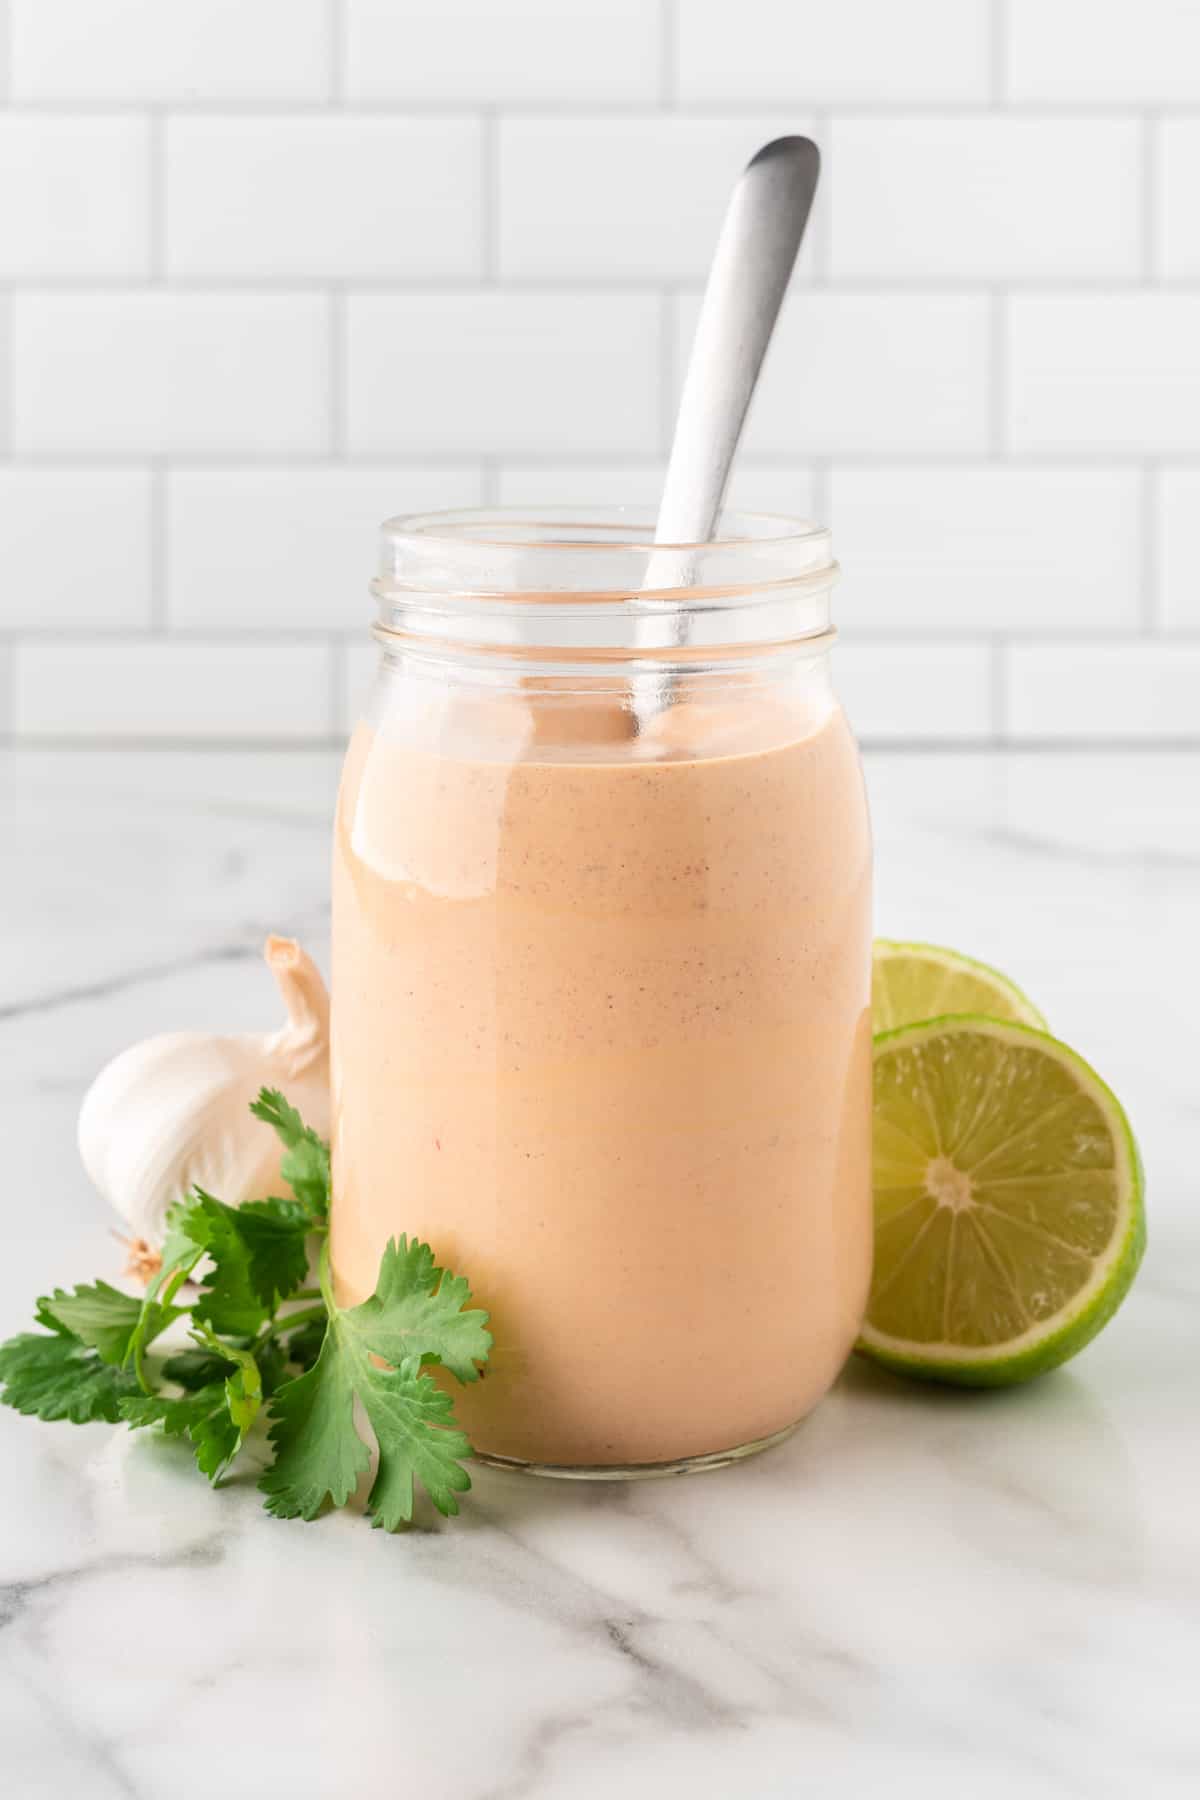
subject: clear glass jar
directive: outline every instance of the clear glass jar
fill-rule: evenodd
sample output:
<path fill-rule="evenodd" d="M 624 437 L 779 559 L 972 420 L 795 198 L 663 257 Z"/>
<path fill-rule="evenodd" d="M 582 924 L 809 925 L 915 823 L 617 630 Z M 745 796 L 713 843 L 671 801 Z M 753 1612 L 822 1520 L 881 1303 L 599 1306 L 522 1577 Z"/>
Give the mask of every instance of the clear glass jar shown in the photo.
<path fill-rule="evenodd" d="M 426 1238 L 490 1310 L 496 1346 L 484 1380 L 454 1393 L 458 1414 L 483 1458 L 551 1473 L 614 1476 L 719 1463 L 775 1440 L 807 1412 L 833 1380 L 856 1338 L 870 1276 L 870 839 L 858 753 L 829 681 L 829 597 L 835 574 L 828 533 L 800 521 L 727 513 L 712 544 L 653 549 L 650 511 L 498 510 L 404 518 L 386 524 L 378 579 L 380 674 L 348 753 L 338 808 L 334 862 L 334 1274 L 344 1303 L 371 1293 L 385 1240 L 402 1231 Z"/>

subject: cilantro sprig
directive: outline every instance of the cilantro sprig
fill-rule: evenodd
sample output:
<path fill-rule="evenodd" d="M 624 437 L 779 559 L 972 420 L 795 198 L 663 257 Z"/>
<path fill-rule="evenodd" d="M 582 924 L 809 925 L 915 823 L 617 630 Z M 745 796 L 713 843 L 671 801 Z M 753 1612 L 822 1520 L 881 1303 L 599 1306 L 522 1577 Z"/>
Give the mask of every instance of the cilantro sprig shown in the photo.
<path fill-rule="evenodd" d="M 438 1368 L 462 1384 L 477 1380 L 492 1345 L 485 1312 L 471 1306 L 469 1283 L 438 1266 L 430 1246 L 402 1236 L 385 1247 L 374 1295 L 356 1307 L 341 1309 L 334 1298 L 328 1248 L 330 1167 L 328 1147 L 278 1091 L 264 1089 L 250 1110 L 283 1141 L 282 1175 L 292 1194 L 230 1206 L 199 1188 L 169 1212 L 161 1266 L 140 1300 L 102 1281 L 43 1296 L 35 1305 L 37 1329 L 0 1343 L 0 1400 L 23 1413 L 50 1420 L 123 1422 L 134 1429 L 155 1427 L 189 1442 L 199 1469 L 214 1483 L 225 1475 L 252 1433 L 264 1426 L 269 1463 L 259 1479 L 267 1510 L 278 1517 L 313 1519 L 328 1506 L 345 1506 L 371 1462 L 371 1449 L 355 1422 L 358 1404 L 374 1438 L 379 1465 L 366 1507 L 375 1525 L 394 1531 L 411 1520 L 418 1482 L 441 1513 L 452 1516 L 471 1480 L 464 1464 L 472 1447 L 455 1422 L 451 1393 L 434 1378 Z M 163 1356 L 153 1349 L 167 1329 L 186 1317 L 192 1346 Z M 312 1254 L 318 1255 L 319 1282 L 308 1286 Z"/>

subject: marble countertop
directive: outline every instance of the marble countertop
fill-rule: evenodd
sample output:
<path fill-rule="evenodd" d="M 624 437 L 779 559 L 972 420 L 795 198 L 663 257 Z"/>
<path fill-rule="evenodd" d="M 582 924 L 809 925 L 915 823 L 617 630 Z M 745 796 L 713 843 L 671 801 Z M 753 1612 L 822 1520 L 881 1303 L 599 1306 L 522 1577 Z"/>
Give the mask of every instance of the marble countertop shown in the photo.
<path fill-rule="evenodd" d="M 1011 971 L 1126 1099 L 1147 1161 L 1151 1246 L 1138 1285 L 1116 1322 L 1069 1368 L 1023 1390 L 970 1396 L 905 1385 L 855 1360 L 825 1404 L 786 1445 L 747 1465 L 692 1479 L 629 1486 L 544 1483 L 480 1468 L 461 1520 L 389 1538 L 348 1513 L 309 1525 L 269 1520 L 248 1481 L 212 1493 L 178 1446 L 101 1427 L 45 1426 L 0 1409 L 0 1773 L 12 1800 L 212 1800 L 255 1794 L 322 1800 L 410 1793 L 420 1800 L 591 1800 L 686 1795 L 697 1800 L 872 1797 L 1168 1800 L 1200 1791 L 1200 1216 L 1196 1180 L 1200 757 L 1183 754 L 908 754 L 870 757 L 881 932 L 953 942 Z M 0 768 L 0 1132 L 7 1253 L 0 1262 L 0 1336 L 27 1324 L 30 1298 L 50 1285 L 117 1271 L 119 1253 L 74 1152 L 74 1115 L 89 1077 L 118 1047 L 159 1028 L 265 1028 L 277 1009 L 257 955 L 267 928 L 293 933 L 326 955 L 326 836 L 337 769 L 332 753 L 11 753 Z"/>

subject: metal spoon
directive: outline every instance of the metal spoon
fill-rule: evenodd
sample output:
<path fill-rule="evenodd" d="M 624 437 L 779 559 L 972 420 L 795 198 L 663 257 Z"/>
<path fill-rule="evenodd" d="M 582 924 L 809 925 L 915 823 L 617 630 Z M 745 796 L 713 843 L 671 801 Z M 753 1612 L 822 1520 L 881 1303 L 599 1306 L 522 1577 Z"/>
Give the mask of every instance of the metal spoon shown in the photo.
<path fill-rule="evenodd" d="M 687 586 L 694 557 L 678 547 L 707 543 L 714 530 L 751 399 L 800 246 L 818 180 L 820 159 L 816 144 L 800 135 L 771 140 L 753 156 L 734 188 L 714 254 L 683 389 L 656 530 L 655 544 L 674 547 L 656 551 L 648 560 L 641 591 Z M 639 677 L 635 708 L 641 722 L 664 698 L 651 701 Z"/>

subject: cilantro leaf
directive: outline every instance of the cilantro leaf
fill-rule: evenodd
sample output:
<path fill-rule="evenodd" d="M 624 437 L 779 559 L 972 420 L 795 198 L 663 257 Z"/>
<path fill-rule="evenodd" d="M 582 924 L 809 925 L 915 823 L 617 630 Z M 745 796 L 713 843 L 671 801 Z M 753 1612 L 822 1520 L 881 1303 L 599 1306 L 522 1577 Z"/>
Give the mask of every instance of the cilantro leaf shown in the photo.
<path fill-rule="evenodd" d="M 200 1470 L 215 1482 L 236 1456 L 261 1407 L 263 1384 L 257 1360 L 251 1352 L 223 1342 L 203 1325 L 193 1333 L 198 1349 L 168 1360 L 162 1372 L 177 1380 L 182 1363 L 183 1373 L 192 1378 L 204 1363 L 225 1372 L 177 1397 L 138 1393 L 121 1401 L 120 1416 L 134 1428 L 161 1423 L 167 1435 L 185 1435 L 190 1441 Z"/>
<path fill-rule="evenodd" d="M 194 1392 L 214 1382 L 222 1382 L 236 1365 L 222 1352 L 199 1348 L 192 1348 L 173 1355 L 163 1362 L 162 1371 L 164 1378 Z"/>
<path fill-rule="evenodd" d="M 363 1333 L 370 1335 L 371 1348 L 392 1366 L 401 1367 L 411 1361 L 445 1366 L 462 1384 L 475 1381 L 480 1373 L 477 1364 L 487 1360 L 492 1340 L 486 1328 L 488 1314 L 480 1310 L 463 1311 L 472 1294 L 468 1282 L 439 1268 L 429 1245 L 404 1237 L 389 1241 L 383 1253 L 375 1294 L 353 1311 Z"/>
<path fill-rule="evenodd" d="M 471 1485 L 462 1461 L 470 1452 L 469 1440 L 454 1425 L 452 1401 L 421 1368 L 422 1363 L 442 1361 L 463 1379 L 474 1379 L 491 1343 L 484 1313 L 460 1313 L 468 1285 L 438 1268 L 428 1247 L 402 1239 L 386 1246 L 376 1293 L 360 1306 L 342 1311 L 333 1303 L 326 1250 L 322 1259 L 322 1286 L 330 1321 L 314 1367 L 281 1388 L 270 1405 L 276 1460 L 260 1481 L 270 1511 L 278 1516 L 314 1518 L 327 1499 L 344 1506 L 371 1458 L 354 1424 L 354 1402 L 361 1402 L 379 1447 L 379 1466 L 367 1506 L 378 1524 L 392 1531 L 412 1518 L 414 1484 L 418 1479 L 443 1515 L 458 1512 L 455 1495 Z M 379 1356 L 397 1366 L 379 1367 Z"/>
<path fill-rule="evenodd" d="M 133 1428 L 161 1424 L 166 1435 L 187 1437 L 191 1443 L 198 1467 L 214 1483 L 236 1455 L 242 1440 L 242 1433 L 230 1414 L 224 1381 L 211 1383 L 179 1398 L 156 1395 L 135 1394 L 121 1401 L 120 1416 Z"/>
<path fill-rule="evenodd" d="M 21 1413 L 49 1421 L 66 1420 L 79 1424 L 100 1420 L 117 1422 L 122 1399 L 137 1392 L 136 1377 L 130 1372 L 102 1360 L 96 1351 L 63 1330 L 50 1333 L 21 1333 L 0 1345 L 0 1380 L 3 1402 Z"/>
<path fill-rule="evenodd" d="M 238 1212 L 197 1187 L 178 1226 L 196 1248 L 210 1256 L 211 1265 L 201 1277 L 202 1292 L 192 1308 L 193 1318 L 223 1333 L 251 1336 L 263 1326 L 272 1307 L 263 1301 L 252 1276 L 250 1250 L 238 1226 Z"/>
<path fill-rule="evenodd" d="M 308 1240 L 312 1227 L 311 1213 L 301 1201 L 272 1197 L 263 1200 L 246 1202 L 234 1212 L 236 1228 L 244 1243 L 248 1254 L 250 1283 L 260 1299 L 272 1310 L 305 1282 L 309 1272 Z"/>
<path fill-rule="evenodd" d="M 267 1497 L 266 1510 L 278 1517 L 314 1519 L 328 1497 L 336 1508 L 345 1505 L 371 1457 L 353 1422 L 353 1407 L 356 1390 L 354 1359 L 343 1355 L 330 1332 L 315 1365 L 307 1373 L 283 1385 L 272 1401 L 270 1438 L 277 1452 L 272 1466 L 260 1477 L 259 1486 Z"/>
<path fill-rule="evenodd" d="M 308 1273 L 308 1238 L 312 1224 L 307 1208 L 298 1201 L 275 1197 L 233 1208 L 198 1188 L 175 1222 L 179 1236 L 211 1259 L 212 1267 L 201 1277 L 204 1291 L 193 1309 L 195 1317 L 222 1332 L 246 1336 L 258 1331 L 280 1302 L 302 1284 Z"/>
<path fill-rule="evenodd" d="M 446 1516 L 458 1512 L 455 1494 L 470 1487 L 470 1477 L 461 1462 L 472 1449 L 466 1435 L 453 1427 L 453 1402 L 429 1376 L 412 1367 L 400 1370 L 376 1367 L 359 1341 L 333 1327 L 313 1368 L 281 1389 L 272 1404 L 275 1462 L 259 1480 L 268 1511 L 279 1517 L 315 1518 L 328 1497 L 336 1507 L 346 1504 L 371 1457 L 353 1422 L 354 1398 L 361 1400 L 379 1447 L 378 1471 L 367 1502 L 375 1523 L 390 1531 L 412 1520 L 415 1478 L 420 1480 L 438 1510 Z"/>
<path fill-rule="evenodd" d="M 255 1355 L 250 1351 L 224 1343 L 201 1324 L 192 1332 L 197 1345 L 228 1356 L 234 1364 L 232 1371 L 225 1379 L 224 1388 L 229 1414 L 238 1430 L 240 1443 L 253 1424 L 261 1404 L 263 1393 L 262 1377 Z"/>
<path fill-rule="evenodd" d="M 148 1345 L 184 1310 L 151 1301 L 147 1307 L 141 1298 L 128 1295 L 100 1280 L 93 1284 L 77 1286 L 71 1294 L 59 1289 L 37 1301 L 37 1317 L 44 1323 L 53 1323 L 96 1351 L 103 1362 L 120 1366 L 126 1361 L 134 1331 L 140 1327 L 141 1342 Z"/>
<path fill-rule="evenodd" d="M 308 1370 L 316 1361 L 325 1338 L 327 1323 L 326 1319 L 311 1319 L 299 1327 L 286 1338 L 286 1353 L 288 1361 L 297 1364 L 302 1370 Z M 287 1321 L 280 1322 L 280 1330 L 286 1332 Z"/>
<path fill-rule="evenodd" d="M 315 1222 L 323 1221 L 327 1217 L 330 1191 L 330 1158 L 328 1145 L 310 1128 L 305 1126 L 300 1115 L 279 1091 L 264 1087 L 249 1109 L 256 1117 L 273 1127 L 286 1149 L 281 1164 L 281 1173 L 299 1201 L 308 1207 Z"/>

